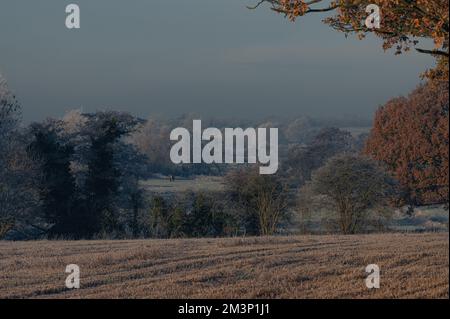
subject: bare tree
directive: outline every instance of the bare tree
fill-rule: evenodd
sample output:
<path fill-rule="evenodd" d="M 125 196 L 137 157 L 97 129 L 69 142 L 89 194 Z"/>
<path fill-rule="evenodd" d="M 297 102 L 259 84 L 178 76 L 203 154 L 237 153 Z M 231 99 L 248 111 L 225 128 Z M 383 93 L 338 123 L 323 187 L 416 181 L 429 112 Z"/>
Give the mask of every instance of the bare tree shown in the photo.
<path fill-rule="evenodd" d="M 309 144 L 304 146 L 300 145 L 294 145 L 289 148 L 289 150 L 286 161 L 287 172 L 291 178 L 295 179 L 297 184 L 303 185 L 303 184 L 311 179 L 311 175 L 313 171 L 323 166 L 327 159 L 328 159 L 339 154 L 356 152 L 355 140 L 349 132 L 341 130 L 337 128 L 323 128 L 318 133 Z"/>
<path fill-rule="evenodd" d="M 170 152 L 170 127 L 160 121 L 153 119 L 148 119 L 145 124 L 141 124 L 139 128 L 130 136 L 129 140 L 141 153 L 145 154 L 148 159 L 149 164 L 152 170 L 159 171 L 164 170 L 169 163 L 171 163 L 169 156 Z"/>
<path fill-rule="evenodd" d="M 363 230 L 369 214 L 375 215 L 384 213 L 383 207 L 388 205 L 390 197 L 393 193 L 395 188 L 394 181 L 378 163 L 371 159 L 355 155 L 339 155 L 330 159 L 324 166 L 313 173 L 312 181 L 306 185 L 304 191 L 309 190 L 315 198 L 311 198 L 311 201 L 316 200 L 320 201 L 322 207 L 327 206 L 337 213 L 338 217 L 338 225 L 341 232 L 345 234 L 351 234 L 359 232 Z"/>
<path fill-rule="evenodd" d="M 288 197 L 287 188 L 277 176 L 271 175 L 262 175 L 258 174 L 257 170 L 250 169 L 246 170 L 237 170 L 228 174 L 226 178 L 228 187 L 228 192 L 230 199 L 230 203 L 234 204 L 241 213 L 241 219 L 243 224 L 246 228 L 246 232 L 252 234 L 256 234 L 264 236 L 268 235 L 272 235 L 276 232 L 282 221 L 287 219 L 288 215 Z"/>

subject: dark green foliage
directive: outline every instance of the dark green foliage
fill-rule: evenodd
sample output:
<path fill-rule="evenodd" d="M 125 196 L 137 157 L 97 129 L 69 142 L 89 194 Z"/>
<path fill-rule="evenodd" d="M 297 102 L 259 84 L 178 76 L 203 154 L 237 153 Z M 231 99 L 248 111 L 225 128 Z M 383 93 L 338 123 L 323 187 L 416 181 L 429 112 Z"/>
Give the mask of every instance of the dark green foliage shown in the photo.
<path fill-rule="evenodd" d="M 44 124 L 35 124 L 32 128 L 34 139 L 30 146 L 30 152 L 40 159 L 43 176 L 40 194 L 42 202 L 42 209 L 47 223 L 51 225 L 48 233 L 49 237 L 62 237 L 75 239 L 123 233 L 128 223 L 134 234 L 138 234 L 137 216 L 142 206 L 143 197 L 137 185 L 137 170 L 121 164 L 133 157 L 133 149 L 118 146 L 122 143 L 122 137 L 129 133 L 135 123 L 134 119 L 130 116 L 125 114 L 112 112 L 101 112 L 91 115 L 86 115 L 87 120 L 81 131 L 69 134 L 64 129 L 64 123 L 57 121 L 50 121 Z M 123 210 L 132 210 L 132 214 L 136 215 L 129 218 L 120 216 Z M 71 170 L 73 165 L 82 167 L 82 173 L 75 173 Z M 129 173 L 132 169 L 135 173 Z"/>
<path fill-rule="evenodd" d="M 224 211 L 223 207 L 214 197 L 203 194 L 196 194 L 193 199 L 191 210 L 187 214 L 186 222 L 184 226 L 184 233 L 191 237 L 215 237 L 224 235 L 228 220 L 228 216 Z"/>
<path fill-rule="evenodd" d="M 88 165 L 88 171 L 84 190 L 92 223 L 92 233 L 101 232 L 110 232 L 117 228 L 117 219 L 115 210 L 112 201 L 118 190 L 118 180 L 120 173 L 114 165 L 114 157 L 113 143 L 123 134 L 117 128 L 117 123 L 113 120 L 106 120 L 102 125 L 98 135 L 91 137 L 91 146 L 87 161 Z"/>
<path fill-rule="evenodd" d="M 126 114 L 113 112 L 100 112 L 90 116 L 86 129 L 83 133 L 87 138 L 89 147 L 85 155 L 85 161 L 87 168 L 85 183 L 82 191 L 90 223 L 88 233 L 91 237 L 96 234 L 110 234 L 114 232 L 124 232 L 123 224 L 119 219 L 119 211 L 117 205 L 117 201 L 120 196 L 122 177 L 122 170 L 116 161 L 116 157 L 118 152 L 118 145 L 121 141 L 121 138 L 127 135 L 132 129 L 135 124 L 135 120 L 130 116 Z M 130 198 L 135 201 L 138 199 L 137 194 L 133 194 Z"/>
<path fill-rule="evenodd" d="M 211 194 L 189 194 L 183 199 L 170 202 L 159 195 L 153 198 L 150 213 L 150 218 L 151 236 L 159 238 L 188 237 L 214 237 L 231 235 L 235 233 L 237 228 L 235 218 L 224 209 L 224 203 Z"/>
<path fill-rule="evenodd" d="M 73 146 L 60 139 L 50 123 L 47 125 L 34 125 L 32 131 L 34 136 L 34 140 L 30 146 L 30 152 L 40 159 L 43 177 L 40 189 L 40 194 L 44 216 L 48 223 L 53 225 L 49 231 L 50 237 L 63 235 L 74 236 L 83 229 L 82 221 L 75 208 L 77 197 L 76 192 L 75 181 L 70 171 L 71 158 L 74 152 Z"/>

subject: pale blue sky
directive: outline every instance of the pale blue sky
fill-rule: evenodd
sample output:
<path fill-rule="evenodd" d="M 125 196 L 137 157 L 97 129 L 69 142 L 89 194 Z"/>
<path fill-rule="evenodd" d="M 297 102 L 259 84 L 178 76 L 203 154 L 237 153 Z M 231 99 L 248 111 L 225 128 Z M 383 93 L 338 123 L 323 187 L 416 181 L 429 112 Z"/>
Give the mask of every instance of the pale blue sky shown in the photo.
<path fill-rule="evenodd" d="M 369 118 L 377 107 L 391 97 L 407 93 L 420 82 L 419 74 L 434 64 L 432 58 L 414 52 L 398 58 L 391 52 L 383 53 L 380 40 L 372 38 L 362 41 L 345 37 L 321 23 L 319 16 L 310 16 L 292 23 L 264 7 L 251 12 L 245 6 L 256 2 L 248 0 L 38 0 L 0 0 L 0 70 L 22 102 L 25 120 L 39 120 L 49 116 L 61 116 L 69 109 L 82 107 L 85 112 L 108 108 L 125 111 L 144 117 L 154 114 L 173 116 L 193 112 L 204 116 L 258 118 L 271 115 L 292 116 L 302 115 L 319 116 L 348 115 Z M 81 30 L 66 30 L 65 25 L 65 6 L 71 2 L 79 4 L 81 11 Z"/>

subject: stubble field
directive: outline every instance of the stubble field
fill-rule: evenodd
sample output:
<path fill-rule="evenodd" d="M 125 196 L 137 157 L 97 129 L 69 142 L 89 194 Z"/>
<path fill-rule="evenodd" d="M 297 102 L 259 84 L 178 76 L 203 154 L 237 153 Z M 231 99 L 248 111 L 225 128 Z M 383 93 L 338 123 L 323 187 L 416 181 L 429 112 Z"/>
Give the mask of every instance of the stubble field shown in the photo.
<path fill-rule="evenodd" d="M 48 241 L 26 242 L 0 242 L 0 298 L 449 298 L 449 237 L 448 233 L 428 234 L 389 234 L 346 236 L 305 236 L 250 238 L 110 241 Z M 381 289 L 368 289 L 365 284 L 365 267 L 369 264 L 377 264 L 381 270 Z M 77 264 L 81 271 L 81 289 L 69 290 L 65 286 L 67 264 Z"/>

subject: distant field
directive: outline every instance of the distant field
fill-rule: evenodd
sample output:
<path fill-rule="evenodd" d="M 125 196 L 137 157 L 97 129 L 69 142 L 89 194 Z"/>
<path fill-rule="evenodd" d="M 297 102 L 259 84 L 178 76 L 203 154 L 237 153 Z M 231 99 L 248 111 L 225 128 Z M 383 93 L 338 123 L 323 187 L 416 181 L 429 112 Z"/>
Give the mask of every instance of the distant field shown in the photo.
<path fill-rule="evenodd" d="M 193 179 L 189 179 L 177 178 L 171 182 L 168 177 L 161 178 L 157 178 L 141 181 L 141 186 L 149 192 L 158 194 L 162 195 L 167 194 L 172 194 L 183 193 L 188 191 L 193 192 L 219 192 L 224 191 L 224 180 L 222 177 L 206 176 L 200 176 Z"/>
<path fill-rule="evenodd" d="M 78 241 L 0 242 L 0 298 L 7 298 L 415 298 L 449 298 L 449 238 L 448 233 L 431 234 L 401 234 L 342 236 L 303 236 L 256 238 L 152 240 L 116 241 Z M 81 289 L 68 291 L 65 287 L 65 266 L 74 263 L 81 267 Z M 366 264 L 379 264 L 381 271 L 381 288 L 368 290 L 364 284 Z"/>

